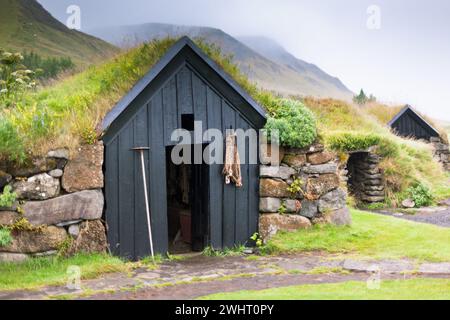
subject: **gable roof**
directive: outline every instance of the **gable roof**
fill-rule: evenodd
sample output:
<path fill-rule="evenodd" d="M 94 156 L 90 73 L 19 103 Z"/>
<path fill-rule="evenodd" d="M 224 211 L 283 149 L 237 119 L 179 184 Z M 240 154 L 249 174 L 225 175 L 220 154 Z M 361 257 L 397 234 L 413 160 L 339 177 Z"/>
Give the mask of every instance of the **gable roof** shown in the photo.
<path fill-rule="evenodd" d="M 411 112 L 421 121 L 427 126 L 428 126 L 430 130 L 434 132 L 437 136 L 440 136 L 440 132 L 436 129 L 427 121 L 417 112 L 415 111 L 413 107 L 409 105 L 405 105 L 405 106 L 388 124 L 391 128 L 406 112 L 410 111 Z"/>
<path fill-rule="evenodd" d="M 151 69 L 143 78 L 141 78 L 127 94 L 109 111 L 103 120 L 101 127 L 105 132 L 111 125 L 127 108 L 162 72 L 176 59 L 187 49 L 190 55 L 196 56 L 203 62 L 206 67 L 211 69 L 216 74 L 231 88 L 230 93 L 239 96 L 243 102 L 250 106 L 256 115 L 257 121 L 259 125 L 266 120 L 266 114 L 263 108 L 244 90 L 219 66 L 200 49 L 192 40 L 185 36 L 178 40 L 158 62 Z"/>

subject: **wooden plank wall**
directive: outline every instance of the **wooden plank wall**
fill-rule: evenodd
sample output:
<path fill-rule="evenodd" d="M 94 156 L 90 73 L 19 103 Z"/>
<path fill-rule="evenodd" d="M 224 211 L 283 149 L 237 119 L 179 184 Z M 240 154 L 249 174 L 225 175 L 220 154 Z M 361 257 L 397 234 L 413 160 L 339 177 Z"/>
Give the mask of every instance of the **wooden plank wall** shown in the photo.
<path fill-rule="evenodd" d="M 165 254 L 168 248 L 167 223 L 166 176 L 165 147 L 176 143 L 169 140 L 172 131 L 181 127 L 181 115 L 193 113 L 196 121 L 203 120 L 203 129 L 216 128 L 221 130 L 242 128 L 246 130 L 251 127 L 250 123 L 204 79 L 186 65 L 164 84 L 162 88 L 154 94 L 149 102 L 141 107 L 132 120 L 128 122 L 106 146 L 105 156 L 106 194 L 106 218 L 108 226 L 108 239 L 113 253 L 129 258 L 139 258 L 149 254 L 148 236 L 147 232 L 140 161 L 138 152 L 129 150 L 134 147 L 150 147 L 150 152 L 146 152 L 145 160 L 148 177 L 148 185 L 152 218 L 154 245 L 157 252 Z M 241 169 L 243 177 L 243 188 L 238 189 L 233 185 L 225 185 L 222 172 L 222 164 L 212 164 L 209 169 L 209 189 L 210 227 L 210 244 L 215 248 L 231 247 L 238 244 L 244 244 L 257 229 L 258 215 L 259 170 L 257 165 L 249 165 L 249 145 L 239 153 L 248 161 Z"/>

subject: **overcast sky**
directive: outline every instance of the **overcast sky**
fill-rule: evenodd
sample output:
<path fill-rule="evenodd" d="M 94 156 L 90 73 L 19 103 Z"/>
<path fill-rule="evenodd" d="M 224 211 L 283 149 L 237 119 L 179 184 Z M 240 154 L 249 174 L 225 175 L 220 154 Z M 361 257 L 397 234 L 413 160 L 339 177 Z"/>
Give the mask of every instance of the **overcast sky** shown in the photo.
<path fill-rule="evenodd" d="M 257 35 L 267 36 L 276 40 L 295 56 L 317 65 L 325 71 L 340 78 L 354 93 L 362 88 L 384 102 L 393 103 L 408 103 L 434 118 L 450 121 L 450 0 L 308 0 L 166 0 L 162 1 L 144 0 L 39 0 L 55 17 L 64 22 L 67 18 L 66 8 L 73 4 L 80 6 L 82 17 L 82 30 L 104 26 L 133 24 L 156 22 L 217 27 L 234 36 Z M 379 29 L 371 29 L 366 26 L 369 18 L 376 17 L 366 12 L 371 5 L 377 5 L 381 11 Z"/>

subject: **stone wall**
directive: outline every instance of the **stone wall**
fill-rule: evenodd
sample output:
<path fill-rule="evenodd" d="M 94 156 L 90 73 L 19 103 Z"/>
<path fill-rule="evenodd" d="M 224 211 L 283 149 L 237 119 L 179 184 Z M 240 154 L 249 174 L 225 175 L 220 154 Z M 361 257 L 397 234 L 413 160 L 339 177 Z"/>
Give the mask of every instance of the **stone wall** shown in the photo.
<path fill-rule="evenodd" d="M 46 157 L 34 159 L 26 165 L 16 166 L 0 163 L 0 191 L 9 184 L 17 195 L 17 202 L 11 208 L 0 208 L 0 226 L 12 229 L 13 242 L 0 248 L 0 261 L 21 261 L 33 256 L 55 255 L 64 248 L 64 254 L 72 254 L 78 252 L 104 252 L 107 248 L 106 231 L 102 218 L 104 207 L 104 196 L 102 191 L 104 180 L 102 169 L 103 161 L 103 146 L 101 142 L 94 145 L 82 146 L 72 158 L 66 149 L 51 150 Z M 280 166 L 260 165 L 260 234 L 265 240 L 279 230 L 296 230 L 300 228 L 307 228 L 317 223 L 332 223 L 338 225 L 350 224 L 351 220 L 346 204 L 346 193 L 341 185 L 342 181 L 335 154 L 324 150 L 322 145 L 317 144 L 305 149 L 280 149 Z"/>
<path fill-rule="evenodd" d="M 287 231 L 293 231 L 303 228 L 308 228 L 317 223 L 332 223 L 338 225 L 346 225 L 351 223 L 350 213 L 346 206 L 346 192 L 342 186 L 336 155 L 325 150 L 323 146 L 318 143 L 308 148 L 302 149 L 286 149 L 280 148 L 280 166 L 273 166 L 267 163 L 260 166 L 260 235 L 265 241 L 280 230 Z"/>
<path fill-rule="evenodd" d="M 440 162 L 443 166 L 445 170 L 450 171 L 450 151 L 448 143 L 446 143 L 440 138 L 431 138 L 431 142 L 434 148 L 434 156 L 436 160 Z"/>
<path fill-rule="evenodd" d="M 359 200 L 366 203 L 372 203 L 383 202 L 385 198 L 384 175 L 379 166 L 381 159 L 379 156 L 370 152 L 357 152 L 351 153 L 347 164 L 348 188 L 351 194 L 355 196 Z"/>
<path fill-rule="evenodd" d="M 102 252 L 106 250 L 106 233 L 102 218 L 104 205 L 103 186 L 103 146 L 101 142 L 94 145 L 84 146 L 79 149 L 76 156 L 70 159 L 68 150 L 62 149 L 50 151 L 46 157 L 34 159 L 26 165 L 16 166 L 5 164 L 0 164 L 0 193 L 6 185 L 10 185 L 17 196 L 17 202 L 10 208 L 0 208 L 0 226 L 11 229 L 13 240 L 9 245 L 0 247 L 0 261 L 16 261 L 23 260 L 31 256 L 52 255 L 65 248 L 65 254 L 72 254 L 76 252 Z"/>

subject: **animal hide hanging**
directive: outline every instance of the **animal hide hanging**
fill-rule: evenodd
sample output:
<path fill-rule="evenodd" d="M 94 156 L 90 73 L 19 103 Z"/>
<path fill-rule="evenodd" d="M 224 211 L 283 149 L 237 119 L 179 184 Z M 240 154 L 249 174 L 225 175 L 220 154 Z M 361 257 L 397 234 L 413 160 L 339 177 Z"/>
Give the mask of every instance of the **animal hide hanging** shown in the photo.
<path fill-rule="evenodd" d="M 225 175 L 225 183 L 229 185 L 232 181 L 238 188 L 242 187 L 242 180 L 240 166 L 240 159 L 237 144 L 237 139 L 235 133 L 230 133 L 232 134 L 227 134 L 225 146 L 226 146 L 225 155 L 225 162 L 223 170 L 223 175 Z"/>

